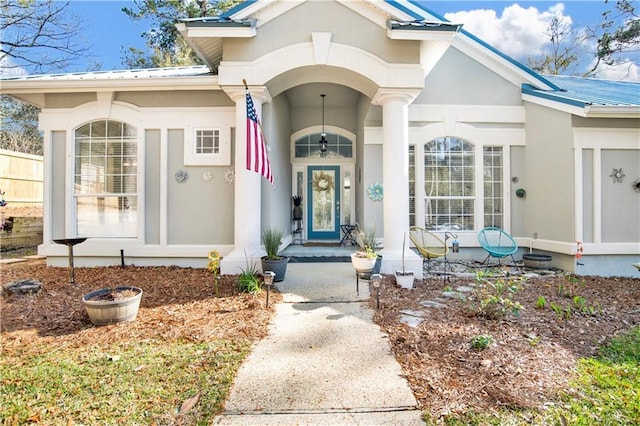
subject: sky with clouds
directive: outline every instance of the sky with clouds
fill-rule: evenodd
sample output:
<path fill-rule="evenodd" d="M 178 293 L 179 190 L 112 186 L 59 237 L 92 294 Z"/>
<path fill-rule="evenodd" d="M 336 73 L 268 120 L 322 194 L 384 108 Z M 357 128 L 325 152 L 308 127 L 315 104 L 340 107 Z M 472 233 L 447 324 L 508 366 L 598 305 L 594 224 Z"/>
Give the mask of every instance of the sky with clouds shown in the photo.
<path fill-rule="evenodd" d="M 427 0 L 421 2 L 425 7 L 453 22 L 463 24 L 464 29 L 501 51 L 526 65 L 528 58 L 543 55 L 546 51 L 548 38 L 545 34 L 550 20 L 555 16 L 572 27 L 578 33 L 588 25 L 594 26 L 601 22 L 601 14 L 616 1 L 611 0 L 606 7 L 604 0 L 526 1 L 485 1 Z M 97 62 L 103 70 L 121 69 L 122 49 L 131 46 L 141 49 L 145 48 L 141 34 L 149 28 L 145 22 L 133 22 L 120 9 L 125 6 L 132 7 L 133 1 L 71 0 L 72 12 L 84 19 L 86 30 L 82 35 L 85 42 L 93 46 L 93 55 L 82 68 L 67 71 L 84 71 Z M 640 81 L 640 54 L 637 50 L 626 55 L 632 61 L 620 67 L 604 67 L 596 74 L 599 78 L 632 80 Z M 576 73 L 584 72 L 593 65 L 594 44 L 585 43 L 575 50 L 581 57 L 581 67 Z"/>
<path fill-rule="evenodd" d="M 582 34 L 587 26 L 594 27 L 602 21 L 601 13 L 612 7 L 612 2 L 605 6 L 604 1 L 570 1 L 565 2 L 537 1 L 479 1 L 449 2 L 431 1 L 421 2 L 428 8 L 439 13 L 451 22 L 462 23 L 464 29 L 501 51 L 525 64 L 528 57 L 539 57 L 549 52 L 549 37 L 545 34 L 552 18 L 556 17 L 563 23 L 571 27 L 575 34 Z M 620 56 L 628 61 L 622 65 L 616 66 L 601 65 L 596 73 L 597 78 L 640 81 L 640 55 L 637 49 Z M 595 41 L 591 40 L 582 43 L 572 50 L 581 59 L 581 66 L 575 73 L 583 72 L 594 66 Z"/>

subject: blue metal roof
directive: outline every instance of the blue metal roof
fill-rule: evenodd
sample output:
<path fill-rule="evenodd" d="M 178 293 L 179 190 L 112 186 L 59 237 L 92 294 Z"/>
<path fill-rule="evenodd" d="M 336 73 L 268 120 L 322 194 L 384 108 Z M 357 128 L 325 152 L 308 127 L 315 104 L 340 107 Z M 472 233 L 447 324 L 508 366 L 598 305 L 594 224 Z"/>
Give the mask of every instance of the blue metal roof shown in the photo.
<path fill-rule="evenodd" d="M 618 81 L 570 76 L 544 76 L 562 89 L 555 91 L 546 91 L 537 89 L 529 85 L 523 86 L 523 93 L 560 102 L 571 105 L 578 106 L 594 105 L 595 106 L 640 106 L 640 82 L 622 81 Z"/>
<path fill-rule="evenodd" d="M 636 106 L 640 105 L 640 82 L 607 80 L 601 79 L 576 77 L 574 76 L 548 76 L 547 78 L 553 81 L 559 86 L 564 89 L 567 97 L 577 97 L 593 105 L 621 105 Z"/>

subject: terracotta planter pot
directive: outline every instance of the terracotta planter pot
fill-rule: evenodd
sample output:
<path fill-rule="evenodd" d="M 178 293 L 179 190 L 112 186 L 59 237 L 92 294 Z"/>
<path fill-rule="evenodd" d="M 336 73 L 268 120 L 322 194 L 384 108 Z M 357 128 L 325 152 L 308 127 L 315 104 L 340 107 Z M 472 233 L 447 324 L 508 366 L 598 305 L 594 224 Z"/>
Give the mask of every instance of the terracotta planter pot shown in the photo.
<path fill-rule="evenodd" d="M 132 321 L 136 319 L 143 291 L 137 287 L 123 286 L 114 288 L 106 288 L 89 293 L 83 297 L 82 302 L 92 323 L 96 325 L 102 325 L 115 323 Z M 117 293 L 126 293 L 125 297 L 119 297 Z"/>

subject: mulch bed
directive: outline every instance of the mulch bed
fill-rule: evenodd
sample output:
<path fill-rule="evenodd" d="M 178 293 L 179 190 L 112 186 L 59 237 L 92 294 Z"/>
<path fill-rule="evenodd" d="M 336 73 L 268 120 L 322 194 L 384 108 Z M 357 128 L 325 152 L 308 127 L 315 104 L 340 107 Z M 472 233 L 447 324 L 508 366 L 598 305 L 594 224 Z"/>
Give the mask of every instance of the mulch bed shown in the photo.
<path fill-rule="evenodd" d="M 385 276 L 381 287 L 380 306 L 373 319 L 387 333 L 395 355 L 423 410 L 428 411 L 432 419 L 443 419 L 451 415 L 469 412 L 491 412 L 505 407 L 541 409 L 558 397 L 559 391 L 569 391 L 569 382 L 578 358 L 596 356 L 600 345 L 619 333 L 640 325 L 640 279 L 587 277 L 571 282 L 560 275 L 529 279 L 513 298 L 525 307 L 517 318 L 510 314 L 503 319 L 491 320 L 471 314 L 468 302 L 442 297 L 445 287 L 455 288 L 473 281 L 469 279 L 453 279 L 449 282 L 434 278 L 417 283 L 413 290 L 402 289 L 396 285 L 394 276 Z M 425 321 L 415 328 L 400 321 L 401 310 L 425 311 Z M 470 342 L 477 335 L 491 335 L 496 343 L 484 350 L 473 349 Z M 425 308 L 418 302 L 443 298 L 446 308 Z M 594 307 L 595 313 L 580 312 L 574 303 L 574 296 L 584 297 L 584 307 Z M 573 306 L 568 318 L 561 316 L 550 307 L 552 303 L 559 307 Z M 535 307 L 541 295 L 546 301 L 546 307 L 540 310 Z M 574 289 L 573 295 L 565 294 Z"/>
<path fill-rule="evenodd" d="M 38 295 L 20 296 L 5 293 L 2 298 L 2 338 L 4 352 L 42 350 L 44 344 L 49 351 L 61 347 L 134 342 L 147 339 L 202 341 L 243 338 L 254 341 L 266 336 L 268 322 L 274 313 L 273 307 L 281 298 L 280 294 L 271 294 L 269 309 L 265 307 L 266 292 L 256 295 L 239 292 L 236 287 L 236 276 L 224 276 L 219 281 L 217 295 L 211 273 L 204 269 L 169 267 L 113 267 L 75 268 L 75 285 L 68 284 L 68 268 L 46 267 L 43 259 L 29 262 L 3 265 L 2 284 L 29 278 L 42 282 L 42 289 Z M 131 286 L 143 288 L 143 294 L 137 319 L 132 322 L 101 326 L 92 325 L 81 301 L 83 296 L 93 291 L 117 286 Z"/>
<path fill-rule="evenodd" d="M 552 276 L 529 280 L 515 298 L 525 307 L 519 317 L 508 316 L 499 320 L 490 320 L 470 314 L 465 302 L 455 299 L 445 299 L 445 308 L 423 308 L 419 302 L 441 298 L 445 286 L 454 288 L 471 280 L 454 278 L 449 282 L 433 278 L 418 283 L 412 291 L 396 286 L 394 277 L 385 275 L 381 284 L 380 306 L 373 318 L 388 335 L 394 352 L 422 408 L 437 420 L 453 414 L 474 411 L 488 412 L 506 407 L 541 409 L 555 399 L 560 391 L 566 391 L 578 358 L 597 355 L 598 347 L 617 334 L 640 324 L 640 279 L 587 277 L 575 287 L 576 294 L 584 298 L 586 305 L 597 309 L 594 315 L 573 311 L 569 318 L 562 318 L 550 308 L 551 302 L 563 307 L 573 303 L 573 298 L 560 294 L 559 288 L 568 289 L 564 276 Z M 75 268 L 75 285 L 68 284 L 68 269 L 47 267 L 42 260 L 3 266 L 2 283 L 31 278 L 43 283 L 43 290 L 36 296 L 2 295 L 2 333 L 3 349 L 6 353 L 51 350 L 63 347 L 134 342 L 146 339 L 182 339 L 193 341 L 246 338 L 254 341 L 264 337 L 276 303 L 282 299 L 279 293 L 271 293 L 270 308 L 265 308 L 266 293 L 252 295 L 238 292 L 235 285 L 237 276 L 223 276 L 216 295 L 211 274 L 204 269 L 168 267 L 125 267 Z M 137 319 L 133 322 L 103 326 L 92 325 L 81 303 L 82 296 L 99 288 L 136 285 L 144 291 Z M 425 321 L 416 328 L 400 322 L 401 310 L 425 311 Z M 496 343 L 486 350 L 474 350 L 469 342 L 476 335 L 491 335 Z M 545 309 L 535 309 L 535 303 L 542 295 L 548 304 Z M 372 294 L 371 307 L 375 309 L 375 298 Z"/>

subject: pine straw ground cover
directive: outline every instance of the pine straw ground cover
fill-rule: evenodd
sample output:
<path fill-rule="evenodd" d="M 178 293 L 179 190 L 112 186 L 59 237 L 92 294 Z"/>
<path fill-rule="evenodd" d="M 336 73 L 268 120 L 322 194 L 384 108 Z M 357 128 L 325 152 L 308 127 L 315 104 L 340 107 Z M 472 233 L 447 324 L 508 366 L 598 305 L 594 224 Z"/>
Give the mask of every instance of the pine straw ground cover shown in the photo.
<path fill-rule="evenodd" d="M 205 269 L 166 267 L 119 267 L 75 268 L 75 285 L 69 285 L 67 268 L 46 267 L 43 260 L 2 266 L 2 284 L 23 279 L 36 279 L 44 285 L 39 295 L 31 296 L 3 295 L 1 308 L 2 356 L 0 364 L 0 423 L 9 425 L 30 423 L 59 424 L 207 424 L 221 408 L 237 370 L 255 342 L 265 336 L 274 309 L 265 309 L 265 292 L 255 295 L 237 292 L 235 276 L 224 276 L 219 283 L 219 294 L 215 292 L 212 275 Z M 93 290 L 118 286 L 138 286 L 144 291 L 137 319 L 133 322 L 102 326 L 92 326 L 81 302 L 82 297 Z M 271 294 L 274 305 L 281 299 L 279 294 Z"/>
<path fill-rule="evenodd" d="M 640 423 L 640 280 L 631 278 L 582 278 L 560 274 L 528 280 L 511 298 L 522 305 L 519 317 L 510 314 L 498 319 L 488 319 L 474 314 L 470 307 L 475 293 L 471 292 L 467 301 L 443 296 L 443 291 L 472 283 L 475 279 L 452 279 L 448 283 L 436 277 L 417 282 L 412 291 L 397 287 L 394 276 L 384 276 L 380 291 L 380 308 L 375 312 L 374 319 L 388 335 L 395 355 L 427 419 L 434 424 L 616 424 L 623 425 Z M 616 336 L 628 336 L 630 332 L 634 340 L 626 346 L 628 352 L 626 362 L 597 361 L 605 346 Z M 422 311 L 426 317 L 418 327 L 411 327 L 400 320 L 403 310 Z M 443 300 L 444 308 L 425 308 L 420 301 Z M 487 339 L 490 346 L 483 350 L 473 344 Z"/>
<path fill-rule="evenodd" d="M 67 268 L 46 268 L 43 261 L 2 266 L 2 283 L 31 277 L 45 285 L 39 296 L 2 296 L 2 356 L 0 360 L 0 416 L 2 424 L 208 424 L 221 407 L 239 366 L 255 342 L 263 337 L 274 310 L 265 308 L 265 293 L 256 296 L 237 292 L 235 275 L 223 277 L 216 296 L 211 275 L 205 269 L 167 268 L 76 268 L 76 285 L 69 286 Z M 466 278 L 445 283 L 434 278 L 417 283 L 412 291 L 399 288 L 392 276 L 383 276 L 380 305 L 373 318 L 385 332 L 422 409 L 431 423 L 486 424 L 632 424 L 640 418 L 640 379 L 637 364 L 617 370 L 610 386 L 611 395 L 618 399 L 606 407 L 588 405 L 588 390 L 593 384 L 575 384 L 576 371 L 599 354 L 601 345 L 640 325 L 640 280 L 623 278 L 574 280 L 560 276 L 529 280 L 513 298 L 523 305 L 520 316 L 491 320 L 470 314 L 466 302 L 448 298 L 443 309 L 424 308 L 419 302 L 441 298 L 445 287 L 455 288 L 470 281 Z M 80 302 L 83 295 L 95 289 L 130 284 L 144 289 L 139 316 L 133 323 L 97 327 L 91 324 Z M 400 321 L 401 310 L 425 311 L 424 323 L 413 329 Z M 493 342 L 486 350 L 474 349 L 470 343 L 475 336 L 491 336 Z M 585 412 L 582 420 L 572 417 L 577 410 Z M 274 305 L 281 299 L 277 293 L 270 295 Z M 559 409 L 561 414 L 551 417 L 548 413 Z M 542 296 L 546 302 L 543 309 L 538 308 Z"/>

